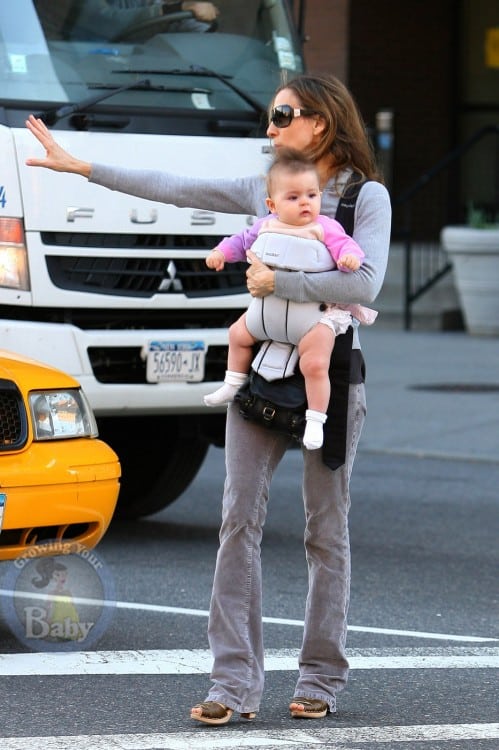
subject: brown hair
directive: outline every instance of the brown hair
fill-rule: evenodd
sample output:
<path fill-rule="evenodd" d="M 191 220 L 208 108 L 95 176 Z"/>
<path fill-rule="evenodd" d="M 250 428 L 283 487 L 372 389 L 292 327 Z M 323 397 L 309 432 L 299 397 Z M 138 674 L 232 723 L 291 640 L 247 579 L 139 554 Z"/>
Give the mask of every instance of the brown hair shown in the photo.
<path fill-rule="evenodd" d="M 315 174 L 319 183 L 319 177 L 314 162 L 304 153 L 292 148 L 281 148 L 275 156 L 268 170 L 266 180 L 267 192 L 270 197 L 272 193 L 272 184 L 276 174 L 285 173 L 292 175 L 297 175 L 311 172 Z"/>
<path fill-rule="evenodd" d="M 276 93 L 286 89 L 293 90 L 302 108 L 311 110 L 321 116 L 325 123 L 325 130 L 321 142 L 306 155 L 315 162 L 329 154 L 333 157 L 335 169 L 350 168 L 361 174 L 363 178 L 384 181 L 377 168 L 374 152 L 363 120 L 357 105 L 352 95 L 344 84 L 333 76 L 324 77 L 304 74 L 285 82 L 277 89 Z"/>

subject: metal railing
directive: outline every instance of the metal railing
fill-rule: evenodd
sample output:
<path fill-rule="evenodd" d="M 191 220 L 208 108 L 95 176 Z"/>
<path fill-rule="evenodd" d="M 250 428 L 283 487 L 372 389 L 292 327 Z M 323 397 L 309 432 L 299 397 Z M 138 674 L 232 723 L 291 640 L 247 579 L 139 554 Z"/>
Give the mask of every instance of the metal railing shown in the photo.
<path fill-rule="evenodd" d="M 485 166 L 492 175 L 492 199 L 483 207 L 492 219 L 497 221 L 499 202 L 499 125 L 491 125 L 482 128 L 461 145 L 452 151 L 425 173 L 409 188 L 392 200 L 394 215 L 394 227 L 391 238 L 404 244 L 404 326 L 407 331 L 412 327 L 413 305 L 444 276 L 451 270 L 452 266 L 440 243 L 440 232 L 444 226 L 453 223 L 466 223 L 466 217 L 459 194 L 459 176 L 465 157 L 487 137 L 495 136 L 495 151 L 493 155 L 486 154 Z"/>

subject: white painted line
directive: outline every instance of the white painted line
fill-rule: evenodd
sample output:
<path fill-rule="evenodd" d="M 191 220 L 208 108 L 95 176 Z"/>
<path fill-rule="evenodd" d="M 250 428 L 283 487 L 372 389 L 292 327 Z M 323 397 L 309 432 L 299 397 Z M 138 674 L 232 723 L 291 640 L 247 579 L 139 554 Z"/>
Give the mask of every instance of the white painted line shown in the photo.
<path fill-rule="evenodd" d="M 348 632 L 359 632 L 388 635 L 393 636 L 413 637 L 417 638 L 428 639 L 443 640 L 457 642 L 473 642 L 478 643 L 495 642 L 499 641 L 499 638 L 460 635 L 429 632 L 391 629 L 370 627 L 366 626 L 354 626 L 348 625 Z"/>
<path fill-rule="evenodd" d="M 102 674 L 111 675 L 176 675 L 209 674 L 212 663 L 211 653 L 207 650 L 132 650 L 126 651 L 48 652 L 8 654 L 0 655 L 0 676 L 64 675 L 79 674 L 90 675 Z M 499 669 L 499 650 L 491 649 L 482 654 L 424 654 L 420 648 L 416 654 L 384 655 L 382 651 L 375 655 L 352 655 L 349 659 L 351 670 L 450 669 Z M 296 671 L 298 663 L 298 650 L 276 650 L 266 651 L 265 664 L 266 671 Z"/>
<path fill-rule="evenodd" d="M 360 632 L 393 636 L 412 637 L 424 639 L 442 640 L 455 642 L 480 643 L 498 642 L 499 638 L 479 636 L 461 635 L 407 630 L 348 625 L 348 631 L 353 632 Z M 118 601 L 106 601 L 77 597 L 73 597 L 73 603 L 81 605 L 94 605 L 104 607 L 114 607 L 118 609 L 146 611 L 159 613 L 201 617 L 207 618 L 210 613 L 206 610 L 175 607 L 163 605 Z M 0 589 L 0 596 L 8 596 L 16 598 L 42 599 L 54 599 L 52 595 Z M 267 617 L 262 617 L 263 623 L 304 627 L 303 620 Z"/>
<path fill-rule="evenodd" d="M 371 747 L 376 743 L 389 743 L 425 742 L 432 743 L 449 741 L 462 742 L 499 739 L 499 723 L 465 724 L 335 728 L 333 722 L 326 722 L 330 725 L 315 732 L 297 729 L 261 731 L 253 729 L 244 735 L 240 731 L 230 732 L 230 726 L 215 731 L 197 730 L 168 734 L 91 735 L 0 738 L 2 750 L 38 750 L 42 747 L 46 750 L 130 750 L 219 750 L 234 748 L 309 748 L 322 746 L 333 750 L 364 743 Z"/>

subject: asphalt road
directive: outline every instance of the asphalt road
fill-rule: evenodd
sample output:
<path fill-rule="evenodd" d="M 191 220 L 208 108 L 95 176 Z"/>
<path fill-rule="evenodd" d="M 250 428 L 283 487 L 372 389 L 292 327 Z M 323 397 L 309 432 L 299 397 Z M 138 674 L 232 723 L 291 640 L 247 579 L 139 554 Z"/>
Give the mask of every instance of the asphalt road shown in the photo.
<path fill-rule="evenodd" d="M 301 456 L 298 450 L 289 451 L 275 476 L 263 546 L 265 631 L 268 665 L 265 696 L 256 722 L 236 722 L 214 731 L 190 721 L 189 706 L 204 698 L 208 682 L 209 656 L 207 652 L 206 619 L 217 541 L 223 473 L 223 452 L 213 448 L 197 480 L 173 506 L 150 518 L 135 522 L 115 522 L 96 551 L 114 583 L 117 603 L 111 621 L 99 641 L 89 651 L 60 654 L 29 650 L 14 637 L 3 615 L 0 620 L 0 745 L 3 750 L 29 750 L 43 746 L 51 750 L 164 749 L 203 748 L 326 748 L 416 750 L 496 749 L 499 745 L 499 584 L 498 511 L 499 463 L 360 451 L 352 482 L 351 532 L 353 577 L 348 645 L 352 670 L 347 689 L 339 695 L 338 714 L 317 722 L 294 721 L 288 717 L 287 706 L 293 688 L 307 580 L 302 540 L 303 520 L 300 493 Z M 7 572 L 8 564 L 0 565 L 0 574 Z"/>

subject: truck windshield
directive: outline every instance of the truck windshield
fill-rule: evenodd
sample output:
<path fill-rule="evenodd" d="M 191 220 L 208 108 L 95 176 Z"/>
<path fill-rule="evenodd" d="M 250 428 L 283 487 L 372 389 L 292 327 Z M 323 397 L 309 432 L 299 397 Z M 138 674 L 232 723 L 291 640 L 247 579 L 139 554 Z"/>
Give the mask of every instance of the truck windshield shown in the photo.
<path fill-rule="evenodd" d="M 0 4 L 0 102 L 6 107 L 30 106 L 39 112 L 57 110 L 73 104 L 75 110 L 104 107 L 106 112 L 134 114 L 143 118 L 161 112 L 162 116 L 218 120 L 225 118 L 253 121 L 260 119 L 283 75 L 294 75 L 304 70 L 287 0 L 214 0 L 219 12 L 215 23 L 202 22 L 191 13 L 175 11 L 169 14 L 165 4 L 147 0 L 127 4 L 112 0 L 17 0 Z M 111 96 L 95 96 L 108 88 Z"/>

